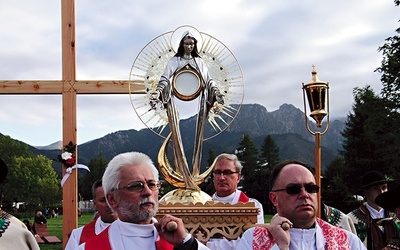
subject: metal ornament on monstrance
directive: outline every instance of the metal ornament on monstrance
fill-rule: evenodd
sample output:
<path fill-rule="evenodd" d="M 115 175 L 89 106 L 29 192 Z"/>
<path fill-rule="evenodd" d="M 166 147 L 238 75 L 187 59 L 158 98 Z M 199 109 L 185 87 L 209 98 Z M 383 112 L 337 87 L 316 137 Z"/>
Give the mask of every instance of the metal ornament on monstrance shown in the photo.
<path fill-rule="evenodd" d="M 204 202 L 211 200 L 210 196 L 201 191 L 198 185 L 204 181 L 214 168 L 212 164 L 204 173 L 200 173 L 201 159 L 201 149 L 204 141 L 210 139 L 223 132 L 232 122 L 236 117 L 242 104 L 244 93 L 244 80 L 241 68 L 236 58 L 228 48 L 217 39 L 190 26 L 185 25 L 179 27 L 173 31 L 167 32 L 155 38 L 142 49 L 134 61 L 130 74 L 130 81 L 137 84 L 139 83 L 145 85 L 145 93 L 130 92 L 130 97 L 133 108 L 140 119 L 152 132 L 164 138 L 164 142 L 161 147 L 158 156 L 158 162 L 160 170 L 167 182 L 178 188 L 164 196 L 160 201 L 185 203 L 196 202 Z M 198 51 L 218 89 L 223 96 L 225 102 L 221 105 L 215 103 L 206 115 L 206 124 L 202 126 L 196 125 L 197 132 L 195 137 L 204 138 L 200 141 L 195 141 L 193 147 L 198 149 L 192 160 L 191 170 L 185 154 L 186 144 L 184 148 L 178 123 L 181 118 L 170 115 L 164 103 L 154 102 L 152 96 L 169 61 L 175 54 L 177 50 L 177 44 L 187 30 L 198 40 Z M 202 75 L 188 66 L 176 72 L 170 81 L 172 83 L 171 90 L 177 102 L 184 107 L 199 99 L 199 94 L 203 89 L 205 84 L 202 80 Z M 168 146 L 171 142 L 182 147 L 172 151 L 173 161 L 169 161 Z M 199 116 L 203 113 L 201 107 L 193 115 Z M 170 126 L 178 126 L 178 133 L 171 133 L 175 128 Z"/>

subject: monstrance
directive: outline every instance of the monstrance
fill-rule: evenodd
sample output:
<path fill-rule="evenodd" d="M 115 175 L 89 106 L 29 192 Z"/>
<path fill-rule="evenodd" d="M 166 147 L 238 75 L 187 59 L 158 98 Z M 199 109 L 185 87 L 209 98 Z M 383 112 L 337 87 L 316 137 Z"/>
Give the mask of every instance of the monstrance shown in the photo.
<path fill-rule="evenodd" d="M 204 133 L 202 141 L 193 144 L 199 144 L 220 134 L 233 122 L 239 112 L 244 96 L 244 77 L 240 66 L 235 56 L 224 44 L 212 36 L 199 31 L 194 27 L 186 25 L 160 35 L 151 41 L 140 51 L 133 64 L 130 73 L 130 82 L 143 84 L 145 88 L 145 93 L 136 93 L 129 90 L 131 103 L 140 120 L 154 133 L 164 138 L 164 142 L 158 154 L 158 162 L 160 170 L 166 181 L 178 188 L 164 196 L 160 201 L 185 203 L 194 202 L 205 202 L 211 199 L 208 195 L 200 191 L 199 186 L 211 172 L 214 164 L 207 169 L 204 173 L 200 173 L 201 153 L 201 145 L 199 155 L 193 156 L 191 171 L 184 154 L 178 157 L 174 154 L 174 164 L 170 163 L 167 151 L 169 142 L 182 144 L 181 138 L 171 138 L 172 131 L 168 113 L 164 103 L 153 101 L 152 94 L 156 89 L 161 76 L 164 72 L 169 61 L 176 53 L 178 46 L 183 34 L 188 31 L 196 38 L 199 55 L 206 65 L 211 76 L 224 99 L 224 104 L 214 103 L 207 113 L 207 125 L 197 133 Z M 175 72 L 171 80 L 171 88 L 179 113 L 188 113 L 188 110 L 196 110 L 193 106 L 199 98 L 200 93 L 204 90 L 204 83 L 201 75 L 188 67 Z M 199 116 L 199 107 L 192 115 Z"/>

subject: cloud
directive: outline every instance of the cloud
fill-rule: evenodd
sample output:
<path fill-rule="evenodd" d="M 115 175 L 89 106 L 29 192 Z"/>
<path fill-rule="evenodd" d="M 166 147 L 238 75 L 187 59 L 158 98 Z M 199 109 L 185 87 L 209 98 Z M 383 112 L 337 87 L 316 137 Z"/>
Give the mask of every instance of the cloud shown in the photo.
<path fill-rule="evenodd" d="M 208 0 L 197 2 L 172 0 L 164 2 L 154 0 L 144 1 L 121 0 L 117 2 L 101 0 L 75 1 L 76 12 L 76 77 L 80 80 L 128 80 L 132 64 L 139 52 L 153 39 L 166 32 L 172 31 L 182 25 L 189 25 L 220 40 L 234 53 L 242 68 L 246 82 L 244 103 L 259 103 L 272 112 L 284 103 L 290 103 L 303 110 L 302 84 L 311 81 L 311 65 L 316 65 L 320 79 L 330 83 L 331 117 L 345 117 L 351 110 L 353 100 L 352 93 L 353 87 L 371 85 L 378 94 L 381 87 L 379 74 L 373 71 L 379 66 L 382 55 L 376 50 L 383 45 L 387 37 L 395 35 L 395 30 L 399 25 L 398 8 L 390 1 L 348 1 L 342 0 L 326 2 L 311 0 L 292 2 L 252 0 L 214 1 Z M 48 0 L 0 2 L 0 76 L 1 80 L 60 80 L 62 76 L 61 37 L 61 1 Z M 0 100 L 2 111 L 0 115 L 0 132 L 33 145 L 45 145 L 62 139 L 61 96 L 2 96 Z M 143 128 L 143 124 L 138 118 L 131 105 L 129 95 L 78 95 L 78 144 L 88 141 L 118 130 Z"/>

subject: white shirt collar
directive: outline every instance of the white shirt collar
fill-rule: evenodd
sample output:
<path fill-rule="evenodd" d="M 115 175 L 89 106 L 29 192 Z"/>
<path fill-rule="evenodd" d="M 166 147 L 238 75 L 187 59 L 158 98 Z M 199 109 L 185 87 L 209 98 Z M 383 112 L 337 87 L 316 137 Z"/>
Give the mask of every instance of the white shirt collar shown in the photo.
<path fill-rule="evenodd" d="M 156 229 L 153 224 L 143 224 L 145 225 L 123 222 L 118 219 L 111 224 L 109 233 L 112 249 L 128 249 L 128 246 L 136 246 L 140 249 L 144 249 L 149 250 L 155 249 L 155 242 L 159 237 L 158 233 Z"/>
<path fill-rule="evenodd" d="M 234 190 L 236 191 L 229 195 L 224 197 L 220 197 L 215 193 L 213 196 L 213 200 L 219 201 L 225 203 L 236 204 L 238 202 L 240 194 L 240 191 L 236 190 Z"/>
<path fill-rule="evenodd" d="M 101 220 L 101 217 L 100 217 L 96 220 L 95 227 L 95 231 L 96 235 L 100 233 L 112 223 L 107 223 Z"/>
<path fill-rule="evenodd" d="M 303 229 L 293 228 L 289 229 L 290 236 L 291 238 L 290 249 L 311 249 L 324 250 L 325 248 L 325 241 L 321 227 L 316 222 L 315 224 L 315 228 L 307 229 Z M 272 249 L 274 250 L 278 250 L 280 248 L 275 244 Z"/>
<path fill-rule="evenodd" d="M 379 211 L 374 208 L 367 203 L 366 202 L 366 207 L 370 213 L 372 219 L 381 218 L 385 218 L 385 212 L 383 208 L 382 207 Z"/>

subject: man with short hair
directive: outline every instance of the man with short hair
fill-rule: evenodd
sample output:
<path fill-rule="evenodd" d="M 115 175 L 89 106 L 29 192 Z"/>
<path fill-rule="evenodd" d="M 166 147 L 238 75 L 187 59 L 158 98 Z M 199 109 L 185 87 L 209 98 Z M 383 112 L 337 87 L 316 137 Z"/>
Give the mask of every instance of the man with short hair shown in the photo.
<path fill-rule="evenodd" d="M 85 242 L 89 239 L 99 234 L 113 222 L 117 219 L 117 214 L 111 210 L 106 201 L 104 190 L 102 184 L 102 179 L 98 179 L 92 186 L 92 192 L 94 208 L 99 216 L 86 225 L 73 230 L 66 246 L 65 250 L 72 250 L 76 248 L 81 244 Z"/>
<path fill-rule="evenodd" d="M 315 179 L 313 171 L 305 164 L 299 161 L 290 160 L 278 163 L 273 169 L 270 175 L 270 187 L 272 188 L 269 194 L 269 198 L 277 210 L 277 214 L 271 219 L 271 224 L 267 227 L 254 227 L 247 230 L 237 245 L 237 249 L 243 250 L 250 249 L 358 249 L 365 249 L 364 245 L 356 235 L 350 232 L 332 225 L 315 216 L 318 208 L 317 193 L 320 187 L 315 184 Z"/>
<path fill-rule="evenodd" d="M 254 202 L 256 207 L 259 209 L 259 213 L 257 217 L 257 224 L 264 224 L 264 214 L 262 204 L 257 200 L 253 198 L 249 198 L 245 193 L 237 189 L 239 183 L 241 178 L 241 172 L 243 167 L 239 160 L 235 154 L 229 154 L 223 153 L 218 156 L 215 165 L 213 173 L 213 177 L 214 185 L 216 192 L 212 197 L 213 200 L 218 201 L 225 203 L 235 204 L 239 202 Z"/>
<path fill-rule="evenodd" d="M 388 191 L 388 180 L 380 171 L 369 171 L 362 177 L 362 190 L 366 200 L 360 207 L 352 211 L 348 214 L 353 221 L 357 231 L 358 236 L 369 250 L 380 250 L 387 245 L 388 236 L 393 234 L 393 227 L 383 219 L 390 217 L 388 212 L 375 202 L 377 196 Z"/>
<path fill-rule="evenodd" d="M 237 189 L 241 178 L 241 172 L 243 167 L 238 158 L 235 154 L 223 153 L 216 157 L 215 166 L 213 172 L 213 177 L 214 187 L 216 191 L 211 198 L 215 201 L 232 204 L 236 204 L 239 202 L 247 203 L 248 202 L 255 202 L 255 207 L 259 209 L 259 213 L 257 217 L 257 224 L 264 224 L 264 214 L 262 204 L 257 200 L 253 198 L 249 198 L 245 193 Z M 226 249 L 235 249 L 238 240 L 230 240 L 223 238 L 211 238 L 209 242 L 207 242 L 207 246 L 213 250 Z"/>
<path fill-rule="evenodd" d="M 119 250 L 132 249 L 147 250 L 172 249 L 179 250 L 208 249 L 191 235 L 186 232 L 182 219 L 169 215 L 165 215 L 158 223 L 154 218 L 158 209 L 158 198 L 160 185 L 158 172 L 150 158 L 145 154 L 137 152 L 130 152 L 117 155 L 109 162 L 102 179 L 107 202 L 113 211 L 117 212 L 118 218 L 107 228 L 103 232 L 80 245 L 78 249 L 94 250 Z M 175 224 L 176 228 L 173 230 L 168 230 L 170 224 Z"/>

